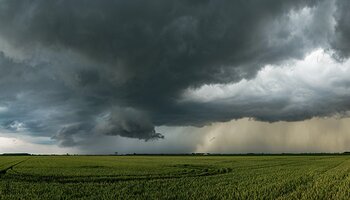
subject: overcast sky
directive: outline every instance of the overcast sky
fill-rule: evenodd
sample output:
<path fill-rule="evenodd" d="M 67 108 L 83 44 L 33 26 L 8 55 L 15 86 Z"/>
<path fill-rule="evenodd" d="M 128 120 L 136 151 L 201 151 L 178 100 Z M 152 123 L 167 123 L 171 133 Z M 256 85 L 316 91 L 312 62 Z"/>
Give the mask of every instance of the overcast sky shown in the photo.
<path fill-rule="evenodd" d="M 221 0 L 147 0 L 122 1 L 68 0 L 52 1 L 40 0 L 26 1 L 0 0 L 0 152 L 63 153 L 112 153 L 116 151 L 123 153 L 183 153 L 198 152 L 233 153 L 262 152 L 338 152 L 350 150 L 350 59 L 350 0 L 323 0 L 316 1 L 280 0 Z"/>

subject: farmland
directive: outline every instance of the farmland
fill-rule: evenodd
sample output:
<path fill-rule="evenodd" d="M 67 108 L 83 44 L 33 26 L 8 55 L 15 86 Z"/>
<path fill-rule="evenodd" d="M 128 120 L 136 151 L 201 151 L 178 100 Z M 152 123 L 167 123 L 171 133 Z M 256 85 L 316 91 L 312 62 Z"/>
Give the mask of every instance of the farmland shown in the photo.
<path fill-rule="evenodd" d="M 0 199 L 120 199 L 350 199 L 350 156 L 336 156 L 0 156 Z"/>

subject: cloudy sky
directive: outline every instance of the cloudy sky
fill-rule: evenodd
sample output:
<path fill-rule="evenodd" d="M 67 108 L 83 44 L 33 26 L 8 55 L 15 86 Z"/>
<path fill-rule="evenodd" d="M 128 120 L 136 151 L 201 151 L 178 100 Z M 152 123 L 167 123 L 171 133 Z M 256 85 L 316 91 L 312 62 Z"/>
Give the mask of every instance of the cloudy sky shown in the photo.
<path fill-rule="evenodd" d="M 61 153 L 112 153 L 116 151 L 123 153 L 175 153 L 208 152 L 214 153 L 281 152 L 341 152 L 350 150 L 350 13 L 350 1 L 344 0 L 289 0 L 282 1 L 276 0 L 221 0 L 139 0 L 129 1 L 61 0 L 53 1 L 39 0 L 27 1 L 0 0 L 0 152 Z"/>

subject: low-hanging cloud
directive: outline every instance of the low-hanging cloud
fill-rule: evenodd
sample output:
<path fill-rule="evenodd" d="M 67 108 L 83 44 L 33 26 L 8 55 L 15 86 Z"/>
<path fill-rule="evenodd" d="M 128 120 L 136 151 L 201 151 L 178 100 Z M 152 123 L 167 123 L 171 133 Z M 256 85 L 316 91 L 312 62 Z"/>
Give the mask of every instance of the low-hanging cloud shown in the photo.
<path fill-rule="evenodd" d="M 11 131 L 18 132 L 27 132 L 35 136 L 51 136 L 65 146 L 72 146 L 84 143 L 84 138 L 94 137 L 100 135 L 115 135 L 146 140 L 162 138 L 155 130 L 155 126 L 166 125 L 194 125 L 199 126 L 214 122 L 249 117 L 267 121 L 292 120 L 301 120 L 317 116 L 325 116 L 348 111 L 350 107 L 347 102 L 346 90 L 335 93 L 321 93 L 319 88 L 312 88 L 312 83 L 308 90 L 317 91 L 320 100 L 330 100 L 312 106 L 305 110 L 301 103 L 288 100 L 289 96 L 265 98 L 248 94 L 245 99 L 236 100 L 246 102 L 238 109 L 232 103 L 210 103 L 195 101 L 184 103 L 182 97 L 184 91 L 199 88 L 204 85 L 219 84 L 230 84 L 252 79 L 267 65 L 279 66 L 291 65 L 289 61 L 302 59 L 313 50 L 321 48 L 344 61 L 349 55 L 347 44 L 347 14 L 348 3 L 340 0 L 328 1 L 202 1 L 165 1 L 161 0 L 141 1 L 67 1 L 46 1 L 42 0 L 26 1 L 2 0 L 0 4 L 0 68 L 1 72 L 0 77 L 0 125 L 5 130 L 20 124 L 20 129 Z M 349 81 L 345 77 L 331 86 L 340 87 L 346 85 Z M 282 114 L 281 107 L 288 108 Z M 333 95 L 334 99 L 323 97 Z"/>

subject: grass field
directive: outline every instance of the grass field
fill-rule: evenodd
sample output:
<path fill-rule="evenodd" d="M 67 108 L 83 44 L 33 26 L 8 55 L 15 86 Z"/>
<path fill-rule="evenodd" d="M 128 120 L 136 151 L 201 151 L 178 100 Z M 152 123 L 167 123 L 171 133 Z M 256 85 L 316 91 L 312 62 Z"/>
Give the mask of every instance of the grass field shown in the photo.
<path fill-rule="evenodd" d="M 149 199 L 350 199 L 350 156 L 26 156 L 0 156 L 0 199 Z"/>

